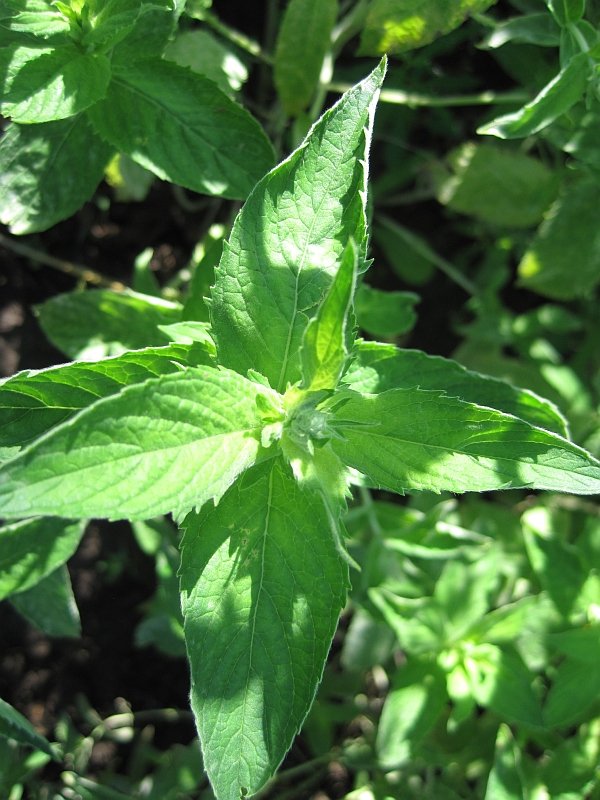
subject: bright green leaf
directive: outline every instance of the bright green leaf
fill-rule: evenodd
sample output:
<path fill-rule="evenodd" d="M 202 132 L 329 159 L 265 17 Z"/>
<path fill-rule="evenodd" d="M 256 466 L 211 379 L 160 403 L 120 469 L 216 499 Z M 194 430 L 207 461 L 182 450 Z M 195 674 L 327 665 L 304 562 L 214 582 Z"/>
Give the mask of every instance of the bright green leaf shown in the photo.
<path fill-rule="evenodd" d="M 11 595 L 10 602 L 22 616 L 48 636 L 78 638 L 81 634 L 81 624 L 78 609 L 73 595 L 70 578 L 66 566 L 62 565 L 41 580 L 31 588 L 25 591 Z"/>
<path fill-rule="evenodd" d="M 338 0 L 290 0 L 286 8 L 280 28 L 275 51 L 274 70 L 274 79 L 281 102 L 287 114 L 297 116 L 308 106 L 318 82 L 323 61 L 331 46 L 331 34 L 338 14 Z"/>
<path fill-rule="evenodd" d="M 347 567 L 339 556 L 329 530 L 328 514 L 319 496 L 302 489 L 278 460 L 252 469 L 232 487 L 216 508 L 208 507 L 186 519 L 181 572 L 182 605 L 185 618 L 185 632 L 192 673 L 191 698 L 208 773 L 219 800 L 239 800 L 240 794 L 252 795 L 260 789 L 277 768 L 310 708 L 346 595 L 348 582 Z"/>
<path fill-rule="evenodd" d="M 42 517 L 14 523 L 0 528 L 0 599 L 30 589 L 66 562 L 75 552 L 86 526 L 86 522 Z"/>
<path fill-rule="evenodd" d="M 478 129 L 477 133 L 481 135 L 495 135 L 502 139 L 523 138 L 542 130 L 562 114 L 581 98 L 586 88 L 590 74 L 589 56 L 585 53 L 580 53 L 573 57 L 554 79 L 544 87 L 535 99 L 516 112 L 499 117 Z"/>
<path fill-rule="evenodd" d="M 246 110 L 235 103 L 209 79 L 173 63 L 155 58 L 137 61 L 130 65 L 117 67 L 106 98 L 87 111 L 97 132 L 115 147 L 161 178 L 202 193 L 244 200 L 256 183 L 274 163 L 272 147 L 262 129 Z"/>
<path fill-rule="evenodd" d="M 3 4 L 8 12 L 6 18 L 2 19 L 1 25 L 12 31 L 46 38 L 57 35 L 69 33 L 71 25 L 68 19 L 58 10 L 54 4 L 48 0 L 4 0 Z"/>
<path fill-rule="evenodd" d="M 211 319 L 220 363 L 244 374 L 253 368 L 267 377 L 274 388 L 284 391 L 288 382 L 295 383 L 301 378 L 299 349 L 307 323 L 332 280 L 344 248 L 352 236 L 358 245 L 360 272 L 365 256 L 366 219 L 364 209 L 367 149 L 374 108 L 385 67 L 383 63 L 366 79 L 348 92 L 314 127 L 303 145 L 259 183 L 239 214 L 217 270 L 211 309 Z"/>
<path fill-rule="evenodd" d="M 415 0 L 374 0 L 369 6 L 359 52 L 360 55 L 380 55 L 384 53 L 399 53 L 426 45 L 439 36 L 448 33 L 460 25 L 470 14 L 482 12 L 495 2 L 495 0 L 425 0 L 415 3 Z"/>
<path fill-rule="evenodd" d="M 450 158 L 455 174 L 442 183 L 438 190 L 438 199 L 454 211 L 470 215 L 494 225 L 521 228 L 529 227 L 541 222 L 544 212 L 556 197 L 558 190 L 558 178 L 539 160 L 518 152 L 510 152 L 488 144 L 478 145 L 466 143 L 453 153 Z"/>
<path fill-rule="evenodd" d="M 544 709 L 544 717 L 547 727 L 567 726 L 573 723 L 590 708 L 600 695 L 600 672 L 596 664 L 592 669 L 588 663 L 567 657 L 560 665 L 545 702 Z"/>
<path fill-rule="evenodd" d="M 383 291 L 371 287 L 363 283 L 358 288 L 355 300 L 355 310 L 358 326 L 373 336 L 393 337 L 408 333 L 414 326 L 418 317 L 413 306 L 420 301 L 419 296 L 411 292 Z"/>
<path fill-rule="evenodd" d="M 36 514 L 143 519 L 172 511 L 179 516 L 213 498 L 218 499 L 240 473 L 254 463 L 259 453 L 260 432 L 263 424 L 256 403 L 257 393 L 269 391 L 231 372 L 201 366 L 127 387 L 118 394 L 101 400 L 60 425 L 0 467 L 0 515 L 9 518 Z"/>
<path fill-rule="evenodd" d="M 128 352 L 116 357 L 96 362 L 80 362 L 39 371 L 24 371 L 0 382 L 0 412 L 2 416 L 2 425 L 0 429 L 0 446 L 6 447 L 25 444 L 99 399 L 118 393 L 125 386 L 139 383 L 163 374 L 176 373 L 183 367 L 192 366 L 211 365 L 210 356 L 201 344 L 187 345 L 173 344 L 163 348 L 151 348 L 137 352 Z"/>
<path fill-rule="evenodd" d="M 343 254 L 339 268 L 327 293 L 316 314 L 309 322 L 304 333 L 301 351 L 303 386 L 307 391 L 318 391 L 335 389 L 341 377 L 347 356 L 346 343 L 346 331 L 347 319 L 355 289 L 357 268 L 357 249 L 352 239 Z"/>
<path fill-rule="evenodd" d="M 55 757 L 49 743 L 44 737 L 37 733 L 29 721 L 10 705 L 0 698 L 0 735 L 17 741 L 22 744 L 31 746 L 49 755 Z"/>
<path fill-rule="evenodd" d="M 498 553 L 493 550 L 484 557 L 468 565 L 460 561 L 449 561 L 444 567 L 435 587 L 434 598 L 438 602 L 448 641 L 456 641 L 463 637 L 473 625 L 482 619 L 489 607 L 489 597 L 495 586 L 498 569 Z"/>
<path fill-rule="evenodd" d="M 573 659 L 591 664 L 596 664 L 600 663 L 600 627 L 596 625 L 592 627 L 572 629 L 559 633 L 549 634 L 547 638 L 550 644 L 560 652 L 565 654 Z"/>
<path fill-rule="evenodd" d="M 456 397 L 467 402 L 496 409 L 520 418 L 535 426 L 544 428 L 568 438 L 568 430 L 566 421 L 555 405 L 531 392 L 514 387 L 505 381 L 470 371 L 453 360 L 428 355 L 420 351 L 400 349 L 393 346 L 372 342 L 364 342 L 359 345 L 356 358 L 343 379 L 355 391 L 366 393 L 379 393 L 397 388 L 407 389 L 417 387 L 424 390 L 443 390 L 449 397 Z"/>
<path fill-rule="evenodd" d="M 44 230 L 73 214 L 83 203 L 91 198 L 113 153 L 113 149 L 94 133 L 84 115 L 73 118 L 36 125 L 9 125 L 0 143 L 0 221 L 9 226 L 13 234 L 25 234 Z"/>
<path fill-rule="evenodd" d="M 227 47 L 207 30 L 200 29 L 179 33 L 175 40 L 169 44 L 165 52 L 165 59 L 174 62 L 182 67 L 188 67 L 194 71 L 214 81 L 222 91 L 232 96 L 239 91 L 248 78 L 248 70 L 244 63 L 240 60 L 233 50 Z"/>
<path fill-rule="evenodd" d="M 35 48 L 19 45 L 0 51 L 0 69 L 5 76 L 0 107 L 3 114 L 20 123 L 40 123 L 63 119 L 78 114 L 106 95 L 111 73 L 109 59 L 103 54 L 84 54 L 75 46 Z"/>
<path fill-rule="evenodd" d="M 600 281 L 600 224 L 595 210 L 600 202 L 600 188 L 595 180 L 590 179 L 575 183 L 562 194 L 553 206 L 519 265 L 520 285 L 546 296 L 566 300 L 585 295 Z"/>
<path fill-rule="evenodd" d="M 551 752 L 549 760 L 544 763 L 540 772 L 541 781 L 545 784 L 552 797 L 574 797 L 566 793 L 573 792 L 580 798 L 588 789 L 588 785 L 597 775 L 597 767 L 600 757 L 600 719 L 596 718 L 589 723 L 581 726 L 575 736 L 570 736 Z"/>
<path fill-rule="evenodd" d="M 484 800 L 527 800 L 529 795 L 526 787 L 523 783 L 523 775 L 521 767 L 521 754 L 510 729 L 506 724 L 501 723 L 496 740 L 493 765 L 489 776 Z"/>
<path fill-rule="evenodd" d="M 399 492 L 409 489 L 462 492 L 524 487 L 587 494 L 600 493 L 600 463 L 584 450 L 558 436 L 501 413 L 420 389 L 399 389 L 372 396 L 350 393 L 335 409 L 334 420 L 344 439 L 332 438 L 332 448 L 345 464 L 358 470 L 380 487 Z"/>
<path fill-rule="evenodd" d="M 178 322 L 181 317 L 181 308 L 179 304 L 126 290 L 118 291 L 99 289 L 83 292 L 72 292 L 52 297 L 36 309 L 41 327 L 54 345 L 74 359 L 94 361 L 109 355 L 119 355 L 128 350 L 168 344 L 171 338 L 157 327 Z"/>

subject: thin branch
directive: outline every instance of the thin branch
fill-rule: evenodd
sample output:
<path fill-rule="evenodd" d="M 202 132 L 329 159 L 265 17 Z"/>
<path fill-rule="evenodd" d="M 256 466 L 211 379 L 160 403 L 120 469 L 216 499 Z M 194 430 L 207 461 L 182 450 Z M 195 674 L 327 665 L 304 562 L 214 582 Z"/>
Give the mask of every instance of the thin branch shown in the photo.
<path fill-rule="evenodd" d="M 257 42 L 222 22 L 218 17 L 206 9 L 202 14 L 197 16 L 199 20 L 205 23 L 222 36 L 254 57 L 270 65 L 273 63 L 271 56 L 264 51 Z"/>
<path fill-rule="evenodd" d="M 104 276 L 99 273 L 84 266 L 51 256 L 20 242 L 16 241 L 12 238 L 0 233 L 0 245 L 17 254 L 28 258 L 38 263 L 46 265 L 94 285 L 112 289 L 116 291 L 122 291 L 126 288 L 124 284 Z"/>
<path fill-rule="evenodd" d="M 380 95 L 380 101 L 412 107 L 434 107 L 467 106 L 501 104 L 518 104 L 528 102 L 530 98 L 529 94 L 521 89 L 508 92 L 501 92 L 485 91 L 477 94 L 467 95 L 455 95 L 441 96 L 420 94 L 391 89 L 382 89 Z M 352 88 L 351 84 L 341 83 L 330 83 L 327 87 L 328 91 L 343 93 Z"/>
<path fill-rule="evenodd" d="M 383 226 L 400 236 L 416 252 L 439 269 L 468 293 L 475 296 L 479 295 L 479 289 L 474 283 L 452 264 L 434 251 L 421 239 L 410 231 L 386 216 L 378 213 L 375 219 Z"/>

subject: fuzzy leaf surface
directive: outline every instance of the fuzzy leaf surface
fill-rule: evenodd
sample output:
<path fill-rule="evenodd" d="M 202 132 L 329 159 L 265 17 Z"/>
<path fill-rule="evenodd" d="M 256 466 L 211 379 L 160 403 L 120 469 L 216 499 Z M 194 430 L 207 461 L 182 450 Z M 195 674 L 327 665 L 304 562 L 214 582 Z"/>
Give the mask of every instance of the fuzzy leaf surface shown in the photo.
<path fill-rule="evenodd" d="M 114 149 L 96 135 L 82 114 L 68 119 L 33 125 L 9 125 L 0 143 L 0 221 L 9 226 L 12 234 L 26 234 L 44 230 L 73 214 L 82 204 L 91 198 L 102 177 Z"/>
<path fill-rule="evenodd" d="M 291 115 L 298 115 L 308 106 L 318 82 L 324 57 L 331 46 L 331 35 L 338 13 L 338 0 L 291 0 L 286 9 L 279 32 L 275 53 L 274 78 L 277 91 L 286 112 Z"/>
<path fill-rule="evenodd" d="M 220 497 L 239 473 L 255 462 L 259 452 L 260 430 L 263 424 L 256 407 L 256 396 L 261 387 L 232 372 L 200 367 L 154 379 L 124 389 L 118 394 L 99 401 L 48 433 L 0 468 L 0 515 L 8 518 L 39 514 L 67 516 L 145 519 L 173 511 L 178 517 L 210 499 Z"/>
<path fill-rule="evenodd" d="M 236 199 L 245 199 L 256 183 L 272 165 L 274 160 L 272 146 L 260 126 L 245 109 L 235 103 L 210 80 L 172 62 L 155 58 L 137 61 L 127 66 L 117 66 L 105 100 L 94 105 L 88 112 L 97 132 L 115 147 L 161 178 L 201 193 Z"/>
<path fill-rule="evenodd" d="M 251 367 L 266 376 L 273 387 L 281 391 L 301 379 L 300 346 L 306 325 L 331 282 L 349 238 L 353 236 L 358 246 L 360 272 L 365 258 L 366 223 L 364 206 L 366 186 L 365 166 L 373 114 L 384 72 L 383 63 L 367 78 L 345 94 L 315 125 L 302 145 L 258 184 L 239 213 L 216 273 L 216 282 L 212 292 L 211 320 L 220 363 L 243 374 Z"/>
<path fill-rule="evenodd" d="M 567 422 L 555 405 L 530 391 L 511 386 L 507 382 L 471 371 L 451 359 L 428 355 L 421 351 L 395 348 L 395 346 L 373 342 L 361 342 L 357 355 L 343 379 L 354 390 L 364 393 L 379 393 L 394 389 L 416 388 L 443 391 L 449 396 L 482 406 L 486 406 L 520 418 L 533 425 L 544 428 L 568 438 Z"/>
<path fill-rule="evenodd" d="M 196 343 L 192 345 L 173 344 L 162 348 L 151 348 L 96 362 L 79 362 L 38 371 L 26 370 L 0 382 L 0 412 L 2 416 L 2 426 L 0 430 L 0 447 L 24 445 L 101 398 L 116 394 L 124 387 L 166 374 L 179 372 L 181 366 L 211 366 L 210 356 L 202 345 Z"/>
<path fill-rule="evenodd" d="M 87 523 L 81 520 L 77 521 L 44 517 L 39 517 L 0 527 L 0 600 L 14 593 L 30 589 L 64 563 L 73 555 L 84 532 Z"/>
<path fill-rule="evenodd" d="M 109 60 L 105 55 L 82 53 L 77 47 L 69 45 L 57 48 L 24 46 L 17 44 L 0 51 L 0 68 L 4 81 L 0 106 L 3 115 L 11 117 L 17 123 L 42 123 L 74 116 L 105 96 L 111 73 Z"/>
<path fill-rule="evenodd" d="M 67 567 L 63 564 L 28 590 L 10 596 L 10 602 L 23 617 L 48 636 L 78 638 L 81 634 L 81 623 L 79 613 L 73 593 L 70 577 Z"/>
<path fill-rule="evenodd" d="M 583 494 L 600 493 L 600 462 L 581 448 L 556 435 L 499 412 L 422 389 L 394 389 L 375 396 L 350 394 L 346 402 L 340 401 L 335 412 L 336 421 L 346 440 L 332 439 L 331 446 L 343 462 L 364 474 L 379 487 L 398 492 L 409 489 L 462 492 L 525 487 Z"/>
<path fill-rule="evenodd" d="M 216 508 L 209 506 L 186 519 L 181 571 L 181 593 L 192 678 L 191 696 L 207 771 L 219 800 L 239 800 L 240 793 L 251 795 L 258 791 L 277 769 L 310 708 L 345 598 L 348 584 L 347 568 L 335 548 L 325 507 L 319 496 L 301 488 L 280 459 L 252 468 L 231 488 Z"/>
<path fill-rule="evenodd" d="M 119 355 L 128 350 L 169 344 L 171 336 L 159 329 L 160 325 L 168 325 L 179 322 L 181 317 L 181 306 L 176 303 L 126 290 L 119 292 L 107 289 L 100 289 L 81 292 L 71 292 L 54 296 L 36 308 L 41 327 L 54 345 L 74 359 L 95 361 L 106 356 Z"/>
<path fill-rule="evenodd" d="M 326 389 L 335 389 L 341 376 L 346 359 L 346 323 L 356 283 L 357 257 L 356 248 L 352 240 L 345 251 L 340 265 L 329 291 L 305 330 L 301 352 L 303 379 L 304 386 L 311 391 L 318 391 Z"/>

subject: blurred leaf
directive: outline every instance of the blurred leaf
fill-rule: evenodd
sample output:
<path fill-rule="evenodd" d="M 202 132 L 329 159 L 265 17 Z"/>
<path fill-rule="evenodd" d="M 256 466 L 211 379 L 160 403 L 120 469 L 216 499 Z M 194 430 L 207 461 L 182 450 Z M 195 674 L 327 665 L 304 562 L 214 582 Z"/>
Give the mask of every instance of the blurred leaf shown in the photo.
<path fill-rule="evenodd" d="M 489 596 L 495 587 L 498 568 L 498 552 L 493 550 L 479 560 L 467 565 L 459 561 L 451 561 L 446 564 L 435 587 L 434 597 L 439 604 L 441 617 L 445 628 L 447 642 L 456 641 L 466 634 L 468 630 L 486 614 L 489 606 Z"/>
<path fill-rule="evenodd" d="M 123 153 L 117 153 L 106 167 L 105 176 L 107 183 L 114 188 L 116 202 L 142 201 L 146 198 L 155 179 L 153 173 L 133 161 L 130 157 Z"/>
<path fill-rule="evenodd" d="M 592 179 L 578 182 L 562 193 L 551 209 L 519 266 L 520 285 L 549 297 L 566 300 L 587 294 L 600 281 L 600 224 L 596 210 L 600 201 L 600 186 Z"/>
<path fill-rule="evenodd" d="M 474 697 L 480 705 L 491 708 L 509 720 L 521 722 L 534 727 L 544 726 L 540 702 L 532 688 L 532 676 L 517 655 L 492 644 L 481 644 L 469 649 L 464 662 L 471 684 Z"/>
<path fill-rule="evenodd" d="M 456 175 L 449 178 L 438 188 L 438 200 L 455 211 L 470 215 L 494 225 L 522 228 L 529 227 L 540 222 L 546 209 L 555 198 L 558 190 L 558 179 L 541 161 L 517 152 L 502 150 L 492 145 L 466 143 L 449 156 Z"/>
<path fill-rule="evenodd" d="M 526 43 L 548 47 L 558 47 L 560 40 L 560 29 L 551 14 L 543 13 L 517 17 L 498 23 L 494 28 L 485 38 L 480 47 L 491 49 L 497 48 L 510 41 L 520 43 Z"/>
<path fill-rule="evenodd" d="M 290 0 L 283 16 L 276 45 L 274 68 L 274 79 L 281 102 L 287 114 L 297 116 L 308 106 L 318 82 L 324 58 L 331 46 L 331 34 L 338 14 L 338 0 Z"/>
<path fill-rule="evenodd" d="M 181 32 L 168 46 L 163 57 L 168 61 L 172 61 L 182 67 L 189 67 L 193 71 L 203 75 L 216 83 L 221 90 L 233 97 L 241 88 L 248 78 L 248 69 L 232 49 L 228 47 L 208 31 L 203 29 Z"/>
<path fill-rule="evenodd" d="M 477 133 L 481 135 L 494 135 L 503 139 L 524 138 L 543 129 L 577 102 L 585 91 L 590 73 L 589 56 L 584 52 L 573 57 L 554 79 L 544 87 L 535 99 L 516 112 L 499 117 L 479 128 Z"/>
<path fill-rule="evenodd" d="M 438 604 L 430 597 L 409 598 L 401 597 L 384 588 L 371 588 L 368 592 L 369 597 L 382 614 L 384 618 L 395 634 L 403 650 L 411 654 L 418 655 L 440 651 L 445 644 L 445 632 Z"/>
<path fill-rule="evenodd" d="M 86 521 L 72 521 L 48 517 L 39 517 L 32 519 L 20 521 L 0 528 L 0 599 L 18 592 L 29 590 L 67 561 L 74 553 L 78 546 L 86 526 Z"/>
<path fill-rule="evenodd" d="M 63 564 L 29 589 L 10 596 L 10 602 L 28 621 L 48 636 L 78 638 L 81 634 L 81 625 L 79 613 L 75 600 L 67 567 Z"/>
<path fill-rule="evenodd" d="M 495 0 L 427 0 L 417 3 L 412 0 L 373 0 L 368 9 L 366 21 L 358 55 L 380 55 L 384 53 L 399 53 L 428 44 L 439 36 L 447 33 L 458 27 L 470 14 L 482 12 L 495 2 Z"/>
<path fill-rule="evenodd" d="M 409 284 L 420 285 L 428 282 L 435 272 L 435 266 L 420 254 L 402 237 L 393 229 L 380 226 L 376 224 L 373 228 L 373 238 L 383 251 L 387 260 L 396 273 Z"/>
<path fill-rule="evenodd" d="M 74 359 L 92 361 L 112 355 L 119 355 L 128 350 L 169 344 L 170 337 L 158 329 L 158 325 L 178 322 L 181 317 L 181 305 L 127 290 L 119 292 L 108 290 L 91 290 L 57 295 L 37 307 L 40 325 L 53 344 Z"/>
<path fill-rule="evenodd" d="M 525 512 L 522 518 L 524 538 L 528 555 L 534 570 L 558 609 L 563 615 L 568 616 L 573 609 L 586 577 L 581 559 L 575 548 L 562 542 L 555 530 L 550 512 L 544 508 L 538 507 Z"/>
<path fill-rule="evenodd" d="M 598 143 L 600 136 L 600 111 L 597 103 L 593 103 L 591 110 L 584 115 L 577 125 L 574 130 L 569 130 L 565 140 L 558 143 L 562 150 L 596 169 L 600 169 L 600 149 Z M 554 138 L 549 137 L 553 142 Z"/>
<path fill-rule="evenodd" d="M 585 0 L 545 0 L 546 4 L 551 11 L 559 25 L 566 26 L 570 23 L 578 23 L 584 13 L 585 5 Z"/>
<path fill-rule="evenodd" d="M 591 668 L 589 663 L 567 657 L 560 665 L 545 702 L 544 709 L 544 716 L 545 724 L 549 727 L 557 727 L 569 725 L 576 721 L 579 716 L 588 710 L 600 695 L 600 671 L 597 667 Z"/>
<path fill-rule="evenodd" d="M 0 142 L 0 221 L 9 226 L 12 234 L 25 234 L 44 230 L 73 214 L 83 203 L 91 198 L 101 180 L 105 167 L 113 152 L 113 148 L 94 133 L 83 114 L 69 119 L 33 125 L 9 124 Z"/>
<path fill-rule="evenodd" d="M 560 633 L 549 634 L 547 638 L 550 644 L 560 652 L 570 657 L 574 660 L 592 664 L 596 664 L 600 663 L 600 626 L 593 626 L 595 627 L 571 629 Z"/>
<path fill-rule="evenodd" d="M 419 296 L 411 292 L 383 291 L 371 287 L 363 283 L 358 288 L 355 298 L 355 311 L 359 327 L 374 336 L 393 337 L 406 333 L 413 328 L 417 320 L 417 315 L 413 308 L 420 300 Z"/>
<path fill-rule="evenodd" d="M 378 761 L 383 769 L 388 770 L 401 768 L 410 760 L 415 746 L 422 740 L 438 718 L 447 700 L 445 674 L 434 662 L 411 659 L 396 671 L 392 688 L 385 701 L 378 729 L 376 746 Z"/>
<path fill-rule="evenodd" d="M 200 251 L 201 255 L 197 257 L 198 247 L 194 253 L 193 260 L 195 264 L 188 295 L 183 310 L 183 320 L 189 320 L 208 321 L 209 317 L 208 306 L 204 299 L 210 297 L 210 289 L 215 281 L 215 268 L 218 264 L 222 255 L 226 228 L 220 225 L 213 225 L 209 230 L 204 240 Z"/>
<path fill-rule="evenodd" d="M 391 654 L 395 639 L 393 632 L 386 623 L 376 620 L 364 610 L 359 609 L 355 612 L 344 638 L 341 656 L 341 663 L 346 670 L 365 670 L 385 663 Z"/>
<path fill-rule="evenodd" d="M 570 737 L 549 753 L 550 759 L 541 767 L 540 778 L 546 786 L 552 797 L 557 797 L 569 792 L 577 793 L 577 798 L 581 797 L 586 789 L 586 785 L 596 777 L 600 754 L 600 719 L 595 719 L 589 723 L 582 725 L 575 736 Z"/>
<path fill-rule="evenodd" d="M 501 724 L 497 735 L 493 766 L 489 776 L 484 800 L 528 800 L 529 795 L 526 786 L 524 785 L 521 767 L 521 754 L 510 729 L 506 724 Z"/>
<path fill-rule="evenodd" d="M 154 252 L 152 248 L 147 248 L 136 257 L 134 264 L 133 288 L 136 292 L 156 297 L 161 297 L 160 287 L 155 274 L 151 271 L 150 266 Z"/>
<path fill-rule="evenodd" d="M 53 757 L 55 757 L 49 743 L 45 738 L 37 733 L 29 721 L 4 700 L 0 699 L 0 735 L 8 738 L 13 739 L 22 744 L 34 747 Z"/>

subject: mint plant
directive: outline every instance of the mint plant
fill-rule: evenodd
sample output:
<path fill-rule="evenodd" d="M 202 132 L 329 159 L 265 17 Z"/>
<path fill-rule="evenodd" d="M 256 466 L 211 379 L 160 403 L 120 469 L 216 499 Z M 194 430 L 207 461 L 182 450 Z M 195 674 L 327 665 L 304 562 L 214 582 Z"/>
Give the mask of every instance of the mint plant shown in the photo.
<path fill-rule="evenodd" d="M 300 147 L 258 183 L 238 215 L 219 263 L 209 302 L 210 326 L 185 323 L 187 341 L 14 376 L 0 384 L 1 434 L 0 515 L 18 521 L 3 531 L 16 544 L 8 561 L 5 593 L 29 590 L 62 567 L 82 532 L 81 518 L 144 520 L 171 512 L 183 530 L 180 588 L 192 682 L 191 697 L 206 769 L 218 800 L 233 800 L 256 793 L 277 769 L 311 707 L 341 610 L 345 604 L 354 561 L 346 551 L 343 517 L 352 486 L 380 488 L 395 493 L 488 491 L 515 488 L 589 494 L 600 493 L 600 462 L 570 440 L 565 419 L 554 405 L 529 391 L 471 372 L 452 361 L 357 338 L 352 299 L 368 265 L 366 207 L 369 147 L 375 107 L 386 67 L 382 63 L 319 119 Z M 476 595 L 488 580 L 484 559 L 471 572 L 454 563 L 436 585 L 434 601 L 442 608 L 455 583 L 474 581 Z M 487 599 L 447 624 L 456 640 L 485 614 Z M 376 591 L 373 598 L 403 637 L 402 602 Z M 163 308 L 162 333 L 181 326 Z M 429 633 L 428 646 L 414 648 L 416 654 L 440 649 Z M 34 536 L 45 546 L 31 553 L 25 545 Z M 390 734 L 390 720 L 383 716 L 381 742 Z M 497 657 L 488 647 L 479 660 Z M 477 700 L 488 702 L 482 687 Z"/>

